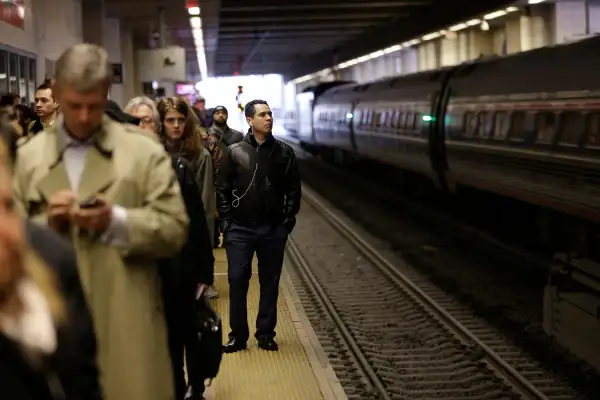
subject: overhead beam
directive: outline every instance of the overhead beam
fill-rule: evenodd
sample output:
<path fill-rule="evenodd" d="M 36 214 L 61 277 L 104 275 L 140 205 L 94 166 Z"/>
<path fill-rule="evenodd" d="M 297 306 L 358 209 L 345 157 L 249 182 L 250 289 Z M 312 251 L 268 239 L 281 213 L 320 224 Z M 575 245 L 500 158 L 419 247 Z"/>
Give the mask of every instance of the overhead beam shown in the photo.
<path fill-rule="evenodd" d="M 379 2 L 341 3 L 319 4 L 298 4 L 294 5 L 284 4 L 271 5 L 249 6 L 240 6 L 222 7 L 220 12 L 252 12 L 273 11 L 296 10 L 313 10 L 336 9 L 346 9 L 385 8 L 389 8 L 415 6 L 428 6 L 432 1 L 390 1 L 388 2 Z"/>
<path fill-rule="evenodd" d="M 286 25 L 266 25 L 260 30 L 277 31 L 308 31 L 316 29 L 338 28 L 342 28 L 346 27 L 351 28 L 365 28 L 373 25 L 369 22 L 348 22 L 350 23 L 330 24 L 332 23 L 316 24 Z M 257 26 L 220 26 L 220 32 L 230 33 L 235 32 L 240 32 L 257 31 Z"/>
<path fill-rule="evenodd" d="M 271 39 L 278 38 L 292 38 L 327 37 L 336 37 L 337 41 L 342 36 L 359 34 L 362 30 L 358 29 L 352 29 L 346 30 L 336 29 L 334 30 L 319 30 L 300 32 L 289 31 L 287 32 L 273 32 L 269 35 Z M 220 34 L 219 39 L 220 43 L 225 40 L 251 39 L 255 39 L 261 36 L 256 32 L 240 33 Z"/>
<path fill-rule="evenodd" d="M 236 17 L 222 17 L 220 22 L 229 24 L 246 23 L 280 22 L 312 21 L 337 21 L 360 20 L 367 20 L 384 19 L 392 17 L 392 15 L 388 13 L 356 13 L 352 14 L 342 14 L 320 15 L 290 16 L 286 16 L 246 17 L 242 18 Z"/>

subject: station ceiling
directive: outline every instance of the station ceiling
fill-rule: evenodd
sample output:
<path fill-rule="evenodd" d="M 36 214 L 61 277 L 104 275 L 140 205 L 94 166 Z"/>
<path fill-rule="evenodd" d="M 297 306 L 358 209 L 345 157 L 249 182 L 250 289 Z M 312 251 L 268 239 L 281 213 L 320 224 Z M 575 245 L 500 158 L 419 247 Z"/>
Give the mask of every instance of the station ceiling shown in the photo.
<path fill-rule="evenodd" d="M 331 66 L 414 38 L 451 25 L 479 14 L 483 14 L 514 2 L 505 0 L 389 0 L 220 0 L 218 42 L 214 56 L 213 75 L 219 75 L 266 73 L 281 73 L 288 79 L 311 73 Z"/>
<path fill-rule="evenodd" d="M 104 0 L 107 13 L 118 17 L 132 26 L 136 40 L 144 48 L 152 44 L 152 32 L 160 32 L 160 19 L 164 22 L 163 34 L 168 43 L 180 45 L 187 49 L 188 69 L 192 75 L 198 75 L 198 61 L 186 6 L 195 5 L 200 6 L 208 72 L 208 76 L 219 76 L 278 73 L 289 79 L 315 72 L 331 66 L 414 38 L 449 26 L 459 22 L 511 4 L 513 0 L 385 0 L 265 0 Z"/>

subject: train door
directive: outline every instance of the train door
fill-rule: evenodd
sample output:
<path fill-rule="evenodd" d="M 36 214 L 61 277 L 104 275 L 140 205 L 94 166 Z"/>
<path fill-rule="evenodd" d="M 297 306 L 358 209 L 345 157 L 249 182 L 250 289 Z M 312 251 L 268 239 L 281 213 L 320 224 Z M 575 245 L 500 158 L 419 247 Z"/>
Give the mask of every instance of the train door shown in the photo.
<path fill-rule="evenodd" d="M 445 190 L 450 191 L 454 191 L 454 186 L 448 178 L 448 165 L 446 155 L 445 142 L 446 132 L 445 128 L 447 109 L 449 100 L 452 93 L 450 82 L 451 79 L 456 73 L 464 68 L 462 65 L 448 70 L 440 71 L 440 75 L 437 75 L 431 78 L 439 81 L 439 89 L 433 93 L 431 104 L 431 114 L 428 118 L 430 122 L 428 139 L 429 143 L 430 159 L 433 170 L 437 173 L 436 185 Z"/>

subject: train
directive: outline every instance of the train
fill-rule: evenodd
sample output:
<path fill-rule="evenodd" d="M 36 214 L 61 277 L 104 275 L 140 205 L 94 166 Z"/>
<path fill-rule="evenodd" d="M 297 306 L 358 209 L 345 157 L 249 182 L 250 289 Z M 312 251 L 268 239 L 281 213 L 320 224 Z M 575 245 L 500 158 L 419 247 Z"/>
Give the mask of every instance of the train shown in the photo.
<path fill-rule="evenodd" d="M 436 189 L 452 195 L 461 187 L 472 188 L 534 205 L 539 212 L 540 230 L 556 229 L 558 223 L 570 247 L 578 252 L 589 253 L 598 247 L 600 212 L 600 48 L 600 37 L 594 36 L 570 43 L 551 46 L 511 55 L 483 58 L 458 65 L 365 83 L 338 81 L 323 83 L 299 93 L 294 107 L 286 124 L 305 150 L 328 158 L 338 164 L 360 159 L 367 159 L 414 174 L 431 183 Z"/>

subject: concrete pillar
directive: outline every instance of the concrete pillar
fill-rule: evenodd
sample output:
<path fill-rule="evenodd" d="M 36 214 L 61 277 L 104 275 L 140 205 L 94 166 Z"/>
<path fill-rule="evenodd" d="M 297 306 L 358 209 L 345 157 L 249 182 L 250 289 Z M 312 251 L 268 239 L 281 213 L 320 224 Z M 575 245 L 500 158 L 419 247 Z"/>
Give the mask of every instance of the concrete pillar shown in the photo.
<path fill-rule="evenodd" d="M 116 64 L 123 66 L 122 59 L 120 23 L 119 19 L 111 18 L 105 18 L 103 36 L 104 36 L 103 43 L 104 48 L 107 50 L 110 62 Z M 122 107 L 124 106 L 123 89 L 123 84 L 119 83 L 115 83 L 111 88 L 110 94 L 110 98 L 116 102 Z"/>
<path fill-rule="evenodd" d="M 122 87 L 122 93 L 124 104 L 125 105 L 129 100 L 142 92 L 142 87 L 137 76 L 137 69 L 135 65 L 135 53 L 132 32 L 128 27 L 122 25 L 120 30 L 121 42 L 121 58 L 123 66 L 123 75 L 124 79 Z"/>
<path fill-rule="evenodd" d="M 497 55 L 505 55 L 506 51 L 506 32 L 504 28 L 499 29 L 495 29 L 492 33 L 493 53 Z"/>
<path fill-rule="evenodd" d="M 506 52 L 506 53 L 511 54 L 516 53 L 521 51 L 521 21 L 518 19 L 509 19 L 505 25 Z"/>
<path fill-rule="evenodd" d="M 481 56 L 487 56 L 493 54 L 493 38 L 492 34 L 488 31 L 474 30 L 468 30 L 469 40 L 469 50 L 468 54 L 469 60 L 477 59 Z"/>
<path fill-rule="evenodd" d="M 433 40 L 431 41 L 425 42 L 418 46 L 417 50 L 418 56 L 418 71 L 424 71 L 429 70 L 437 68 L 438 64 L 439 50 L 438 51 L 439 41 L 437 40 Z"/>
<path fill-rule="evenodd" d="M 82 5 L 82 21 L 83 41 L 87 43 L 91 43 L 104 46 L 105 14 L 104 0 L 83 0 Z"/>
<path fill-rule="evenodd" d="M 468 31 L 462 31 L 458 33 L 457 43 L 458 49 L 457 48 L 458 61 L 460 63 L 465 62 L 469 60 L 469 35 Z"/>
<path fill-rule="evenodd" d="M 556 43 L 561 43 L 570 41 L 586 35 L 600 32 L 600 0 L 587 0 L 588 8 L 586 11 L 586 4 L 585 0 L 564 0 L 554 3 L 554 39 Z M 588 32 L 586 32 L 586 24 L 587 28 Z"/>
<path fill-rule="evenodd" d="M 401 54 L 402 60 L 402 73 L 407 74 L 414 73 L 419 71 L 419 57 L 417 48 L 412 47 L 407 49 L 402 50 Z"/>
<path fill-rule="evenodd" d="M 440 66 L 448 66 L 455 65 L 459 63 L 459 54 L 458 37 L 457 33 L 452 35 L 441 40 L 440 51 Z"/>

